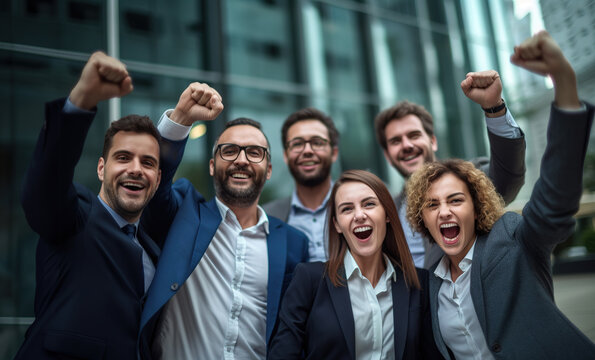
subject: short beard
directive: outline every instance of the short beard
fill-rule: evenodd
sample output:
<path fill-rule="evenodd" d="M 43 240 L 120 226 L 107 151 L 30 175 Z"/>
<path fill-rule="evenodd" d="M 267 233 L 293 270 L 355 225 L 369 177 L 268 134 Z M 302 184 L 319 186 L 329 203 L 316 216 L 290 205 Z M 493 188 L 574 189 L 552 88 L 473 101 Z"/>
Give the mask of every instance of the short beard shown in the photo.
<path fill-rule="evenodd" d="M 245 208 L 250 206 L 256 203 L 264 186 L 265 182 L 264 173 L 261 177 L 254 173 L 251 174 L 253 182 L 249 188 L 243 189 L 236 189 L 229 185 L 228 182 L 232 168 L 231 167 L 226 170 L 215 171 L 214 182 L 214 186 L 217 197 L 224 203 L 229 206 L 233 206 Z"/>
<path fill-rule="evenodd" d="M 306 187 L 313 187 L 317 186 L 321 184 L 329 177 L 331 168 L 330 164 L 324 164 L 325 166 L 321 168 L 320 172 L 310 175 L 305 175 L 300 172 L 296 167 L 290 165 L 289 169 L 296 183 Z"/>

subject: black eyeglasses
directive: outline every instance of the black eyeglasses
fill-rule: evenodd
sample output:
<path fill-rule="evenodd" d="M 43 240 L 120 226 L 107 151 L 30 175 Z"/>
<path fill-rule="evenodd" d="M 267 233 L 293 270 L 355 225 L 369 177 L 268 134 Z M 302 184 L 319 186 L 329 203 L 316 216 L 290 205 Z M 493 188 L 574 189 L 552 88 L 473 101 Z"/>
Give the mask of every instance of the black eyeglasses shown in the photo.
<path fill-rule="evenodd" d="M 293 139 L 287 143 L 287 149 L 291 152 L 296 152 L 294 153 L 302 152 L 304 149 L 306 144 L 309 143 L 313 151 L 319 151 L 324 150 L 329 142 L 329 140 L 320 137 L 314 136 L 309 141 L 299 137 Z"/>
<path fill-rule="evenodd" d="M 241 151 L 244 151 L 246 157 L 248 161 L 254 163 L 258 163 L 262 162 L 268 152 L 267 148 L 261 146 L 253 145 L 246 146 L 242 146 L 235 144 L 227 143 L 217 145 L 215 153 L 219 151 L 220 156 L 223 160 L 230 161 L 235 161 L 238 157 Z"/>

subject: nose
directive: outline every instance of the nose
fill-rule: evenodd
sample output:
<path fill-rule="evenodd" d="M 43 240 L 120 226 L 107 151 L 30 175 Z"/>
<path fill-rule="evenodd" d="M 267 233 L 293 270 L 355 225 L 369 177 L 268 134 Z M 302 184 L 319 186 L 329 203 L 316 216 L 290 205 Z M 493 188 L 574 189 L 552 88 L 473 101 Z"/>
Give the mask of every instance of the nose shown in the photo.
<path fill-rule="evenodd" d="M 407 136 L 403 136 L 402 140 L 402 144 L 403 148 L 408 149 L 413 148 L 413 143 L 409 140 Z"/>
<path fill-rule="evenodd" d="M 452 213 L 451 214 L 450 207 L 445 203 L 441 203 L 439 206 L 438 210 L 439 212 L 439 217 L 444 219 L 449 218 Z"/>
<path fill-rule="evenodd" d="M 367 216 L 365 212 L 362 208 L 356 208 L 355 211 L 354 216 L 354 220 L 357 222 L 363 221 L 365 220 Z"/>
<path fill-rule="evenodd" d="M 249 162 L 247 158 L 246 151 L 246 149 L 241 149 L 239 154 L 238 155 L 238 156 L 234 162 L 234 163 L 239 164 L 248 164 Z"/>
<path fill-rule="evenodd" d="M 302 150 L 302 154 L 305 153 L 312 154 L 314 152 L 311 145 L 310 141 L 309 141 L 304 144 L 304 149 Z"/>
<path fill-rule="evenodd" d="M 140 176 L 142 173 L 142 165 L 140 159 L 139 159 L 136 158 L 131 161 L 130 162 L 128 168 L 128 173 L 131 175 L 136 176 Z"/>

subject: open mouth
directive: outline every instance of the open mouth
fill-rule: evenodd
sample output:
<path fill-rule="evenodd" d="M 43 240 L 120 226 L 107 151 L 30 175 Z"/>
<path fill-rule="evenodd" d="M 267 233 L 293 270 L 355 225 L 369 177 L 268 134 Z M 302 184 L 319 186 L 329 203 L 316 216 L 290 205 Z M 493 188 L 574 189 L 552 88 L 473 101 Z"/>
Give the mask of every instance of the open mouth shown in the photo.
<path fill-rule="evenodd" d="M 460 232 L 460 228 L 457 224 L 453 223 L 446 223 L 440 225 L 440 230 L 441 234 L 445 237 L 446 240 L 454 240 L 458 236 Z"/>
<path fill-rule="evenodd" d="M 235 179 L 247 179 L 251 177 L 248 174 L 244 173 L 232 173 L 230 176 Z"/>
<path fill-rule="evenodd" d="M 133 191 L 139 191 L 144 189 L 145 187 L 145 186 L 139 183 L 133 182 L 124 182 L 120 185 L 127 189 Z"/>
<path fill-rule="evenodd" d="M 364 240 L 362 239 L 367 239 L 371 234 L 373 229 L 372 228 L 371 226 L 361 226 L 363 227 L 359 227 L 353 230 L 354 235 L 359 239 Z"/>
<path fill-rule="evenodd" d="M 422 155 L 422 152 L 420 151 L 416 151 L 406 156 L 401 156 L 398 158 L 402 161 L 407 162 L 413 160 Z"/>

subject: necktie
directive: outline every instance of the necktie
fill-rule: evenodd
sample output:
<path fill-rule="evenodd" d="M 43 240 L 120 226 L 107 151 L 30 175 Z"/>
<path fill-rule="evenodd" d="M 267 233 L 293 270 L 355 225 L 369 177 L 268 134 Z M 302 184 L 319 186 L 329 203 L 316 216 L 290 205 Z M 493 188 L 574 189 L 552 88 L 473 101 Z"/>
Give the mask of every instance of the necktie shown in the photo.
<path fill-rule="evenodd" d="M 135 225 L 128 224 L 124 226 L 123 225 L 122 229 L 128 236 L 131 240 L 134 240 L 135 233 L 136 229 Z"/>

